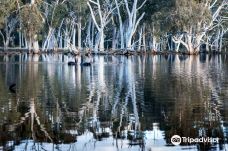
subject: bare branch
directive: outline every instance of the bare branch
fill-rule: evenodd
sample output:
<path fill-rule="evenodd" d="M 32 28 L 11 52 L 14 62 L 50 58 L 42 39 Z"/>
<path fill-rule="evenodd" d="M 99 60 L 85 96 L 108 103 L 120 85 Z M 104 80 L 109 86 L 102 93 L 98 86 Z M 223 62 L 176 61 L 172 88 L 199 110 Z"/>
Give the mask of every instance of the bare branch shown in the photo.
<path fill-rule="evenodd" d="M 133 33 L 135 33 L 136 30 L 140 22 L 143 18 L 145 14 L 145 12 L 144 12 L 137 21 L 135 25 L 135 28 Z"/>
<path fill-rule="evenodd" d="M 128 16 L 132 16 L 131 15 L 129 8 L 128 1 L 126 0 L 124 0 L 125 4 L 128 14 Z"/>
<path fill-rule="evenodd" d="M 97 29 L 100 30 L 100 28 L 96 20 L 95 15 L 91 6 L 89 2 L 87 2 L 87 4 L 89 7 L 92 17 L 92 18 Z"/>
<path fill-rule="evenodd" d="M 218 0 L 215 0 L 209 7 L 209 9 L 212 9 L 214 7 Z"/>
<path fill-rule="evenodd" d="M 144 2 L 136 9 L 139 10 L 140 10 L 144 5 L 147 1 L 148 0 L 144 0 Z"/>
<path fill-rule="evenodd" d="M 88 1 L 96 5 L 100 5 L 98 3 L 91 0 Z"/>

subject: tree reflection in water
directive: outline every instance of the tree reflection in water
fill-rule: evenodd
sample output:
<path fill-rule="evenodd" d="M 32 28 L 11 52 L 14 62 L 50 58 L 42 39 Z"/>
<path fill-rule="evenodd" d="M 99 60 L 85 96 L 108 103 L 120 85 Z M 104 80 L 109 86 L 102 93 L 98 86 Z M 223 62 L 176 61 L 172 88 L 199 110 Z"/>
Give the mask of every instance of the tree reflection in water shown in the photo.
<path fill-rule="evenodd" d="M 216 146 L 221 149 L 224 149 L 227 142 L 227 111 L 226 111 L 228 95 L 227 91 L 228 85 L 226 81 L 228 73 L 227 66 L 228 66 L 226 58 L 222 56 L 178 56 L 174 55 L 160 56 L 134 56 L 130 57 L 118 56 L 97 56 L 93 57 L 94 63 L 88 67 L 82 67 L 79 62 L 78 66 L 71 67 L 67 66 L 67 62 L 76 58 L 59 54 L 35 56 L 24 54 L 26 55 L 16 55 L 0 56 L 0 103 L 1 112 L 0 115 L 0 140 L 2 149 L 31 150 L 31 148 L 39 150 L 42 148 L 48 150 L 52 149 L 61 150 L 98 150 L 102 149 L 135 150 L 155 150 L 159 148 L 160 150 L 195 149 L 206 150 Z M 170 138 L 176 134 L 187 137 L 220 137 L 220 144 L 197 144 L 193 146 L 189 144 L 182 143 L 180 148 L 171 146 Z M 17 94 L 11 94 L 7 88 L 12 82 L 16 82 Z M 76 59 L 80 61 L 80 57 Z"/>

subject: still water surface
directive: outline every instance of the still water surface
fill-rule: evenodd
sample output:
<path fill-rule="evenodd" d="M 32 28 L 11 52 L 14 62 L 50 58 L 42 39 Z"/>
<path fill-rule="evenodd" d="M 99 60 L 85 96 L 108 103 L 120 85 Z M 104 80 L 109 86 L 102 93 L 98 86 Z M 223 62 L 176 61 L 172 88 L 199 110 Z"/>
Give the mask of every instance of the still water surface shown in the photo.
<path fill-rule="evenodd" d="M 147 151 L 180 150 L 227 150 L 228 124 L 228 56 L 180 56 L 176 55 L 162 56 L 95 56 L 90 58 L 93 62 L 92 66 L 82 67 L 80 63 L 76 66 L 68 66 L 66 62 L 74 60 L 72 57 L 60 54 L 53 55 L 16 55 L 0 56 L 0 150 L 35 150 L 98 151 L 102 150 L 109 151 L 120 151 L 143 150 Z M 185 137 L 206 137 L 220 138 L 219 144 L 190 144 L 183 143 L 178 146 L 171 145 L 170 138 L 175 134 Z M 9 86 L 16 83 L 16 93 L 9 90 Z M 77 58 L 79 62 L 81 58 Z"/>

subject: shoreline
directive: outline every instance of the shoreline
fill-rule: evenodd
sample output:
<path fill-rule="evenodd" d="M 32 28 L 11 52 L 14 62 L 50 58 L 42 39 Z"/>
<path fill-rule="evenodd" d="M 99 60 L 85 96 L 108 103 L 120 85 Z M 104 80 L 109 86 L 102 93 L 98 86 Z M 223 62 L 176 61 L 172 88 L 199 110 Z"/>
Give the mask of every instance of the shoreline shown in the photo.
<path fill-rule="evenodd" d="M 28 49 L 18 48 L 11 48 L 7 50 L 0 49 L 0 55 L 10 55 L 27 54 L 25 53 L 33 55 L 36 54 L 40 55 L 45 54 L 62 54 L 75 56 L 82 55 L 115 55 L 131 56 L 140 55 L 181 55 L 196 56 L 201 54 L 218 55 L 227 55 L 228 53 L 228 52 L 200 52 L 197 54 L 189 54 L 188 52 L 184 52 L 166 51 L 161 51 L 157 52 L 153 51 L 142 51 L 122 50 L 109 51 L 97 52 L 92 51 L 90 52 L 81 51 L 77 53 L 65 49 L 51 50 L 46 51 L 48 52 L 44 52 L 40 51 L 39 53 L 29 53 Z"/>

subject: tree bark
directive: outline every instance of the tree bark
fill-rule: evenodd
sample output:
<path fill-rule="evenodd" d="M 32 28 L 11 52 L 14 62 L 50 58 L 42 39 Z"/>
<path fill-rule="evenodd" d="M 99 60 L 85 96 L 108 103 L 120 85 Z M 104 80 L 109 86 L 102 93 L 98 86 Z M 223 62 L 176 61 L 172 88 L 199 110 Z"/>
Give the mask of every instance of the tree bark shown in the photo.
<path fill-rule="evenodd" d="M 82 29 L 81 20 L 81 15 L 79 18 L 78 25 L 77 23 L 78 27 L 78 50 L 80 51 L 82 49 L 81 42 L 81 27 Z"/>
<path fill-rule="evenodd" d="M 105 47 L 104 49 L 104 42 L 105 34 L 104 36 L 104 31 L 103 28 L 100 32 L 100 38 L 99 51 L 104 51 Z"/>
<path fill-rule="evenodd" d="M 143 28 L 143 51 L 146 51 L 147 50 L 146 39 L 145 25 L 144 23 Z"/>
<path fill-rule="evenodd" d="M 113 31 L 112 40 L 112 49 L 115 50 L 116 50 L 117 40 L 117 27 L 113 27 Z"/>
<path fill-rule="evenodd" d="M 142 36 L 143 30 L 142 27 L 139 32 L 139 36 L 138 47 L 138 51 L 141 51 L 142 40 Z"/>
<path fill-rule="evenodd" d="M 115 4 L 117 9 L 119 24 L 121 25 L 119 25 L 120 35 L 120 49 L 123 50 L 124 48 L 124 34 L 123 23 L 120 11 L 119 5 L 117 1 L 118 0 L 115 0 Z"/>
<path fill-rule="evenodd" d="M 87 3 L 87 4 L 89 7 L 93 21 L 99 33 L 99 48 L 100 51 L 104 51 L 104 37 L 105 39 L 104 29 L 106 26 L 110 21 L 109 17 L 113 11 L 114 9 L 112 7 L 108 7 L 104 9 L 100 8 L 103 6 L 105 7 L 105 5 L 100 5 L 100 0 L 96 0 L 96 2 L 92 0 L 89 0 Z M 99 25 L 97 20 L 94 12 L 95 12 L 92 7 L 90 3 L 91 3 L 97 6 L 97 8 L 99 19 L 99 23 L 100 23 Z M 107 5 L 109 5 L 108 2 Z M 96 39 L 97 41 L 98 39 L 98 38 Z"/>
<path fill-rule="evenodd" d="M 137 7 L 138 3 L 138 0 L 134 0 L 131 11 L 129 7 L 129 2 L 126 0 L 124 0 L 124 3 L 127 11 L 128 17 L 128 27 L 126 28 L 126 32 L 125 36 L 126 44 L 127 49 L 132 49 L 132 39 L 135 32 L 140 22 L 144 16 L 145 13 L 141 13 L 143 14 L 137 19 L 138 16 L 137 15 L 139 9 L 145 4 L 146 0 L 140 5 L 142 6 Z"/>
<path fill-rule="evenodd" d="M 40 50 L 39 49 L 39 44 L 37 39 L 37 35 L 34 35 L 34 38 L 32 42 L 33 49 L 33 53 L 37 54 L 37 52 L 38 54 Z"/>

